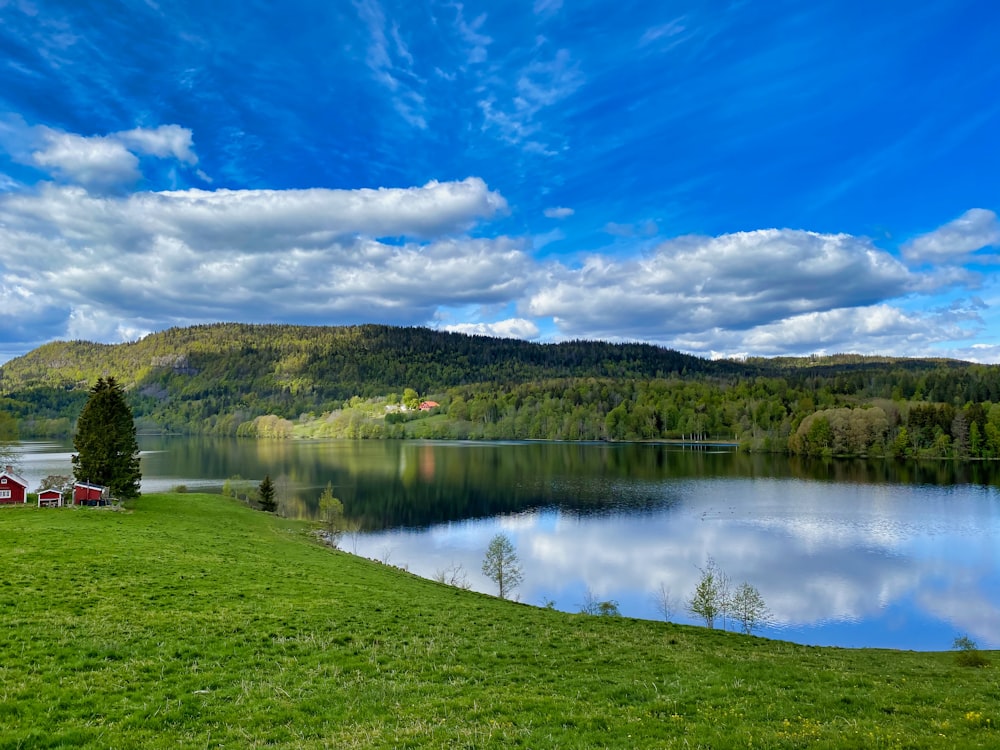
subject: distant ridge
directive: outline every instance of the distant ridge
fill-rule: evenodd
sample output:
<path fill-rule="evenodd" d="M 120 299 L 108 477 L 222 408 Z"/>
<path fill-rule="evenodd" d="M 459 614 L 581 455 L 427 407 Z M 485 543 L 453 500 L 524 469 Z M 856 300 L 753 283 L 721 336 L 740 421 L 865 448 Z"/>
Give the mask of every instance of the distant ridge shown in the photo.
<path fill-rule="evenodd" d="M 698 382 L 701 389 L 686 406 L 681 395 L 670 396 L 680 408 L 703 414 L 687 423 L 716 424 L 718 433 L 731 435 L 747 426 L 759 435 L 759 420 L 720 413 L 721 401 L 745 398 L 737 395 L 716 396 L 738 383 L 771 379 L 759 396 L 775 402 L 770 414 L 784 413 L 790 421 L 809 405 L 855 404 L 874 398 L 912 399 L 953 403 L 1000 400 L 998 368 L 945 359 L 905 359 L 847 354 L 818 357 L 749 358 L 741 360 L 709 360 L 651 344 L 584 341 L 545 343 L 386 325 L 327 326 L 221 323 L 164 330 L 134 342 L 112 345 L 82 341 L 50 342 L 0 367 L 0 406 L 38 434 L 68 434 L 92 384 L 100 377 L 113 376 L 126 386 L 136 417 L 149 428 L 237 435 L 238 427 L 266 415 L 285 420 L 313 419 L 340 410 L 349 399 L 383 399 L 410 389 L 420 394 L 483 400 L 508 394 L 510 400 L 490 405 L 486 420 L 496 423 L 528 401 L 549 398 L 546 410 L 561 410 L 561 420 L 582 404 L 591 404 L 584 435 L 601 435 L 615 425 L 607 419 L 618 404 L 623 404 L 632 422 L 627 434 L 683 434 L 692 427 L 666 427 L 675 418 L 663 412 L 647 385 L 655 383 L 658 394 L 671 383 Z M 566 434 L 567 426 L 553 427 L 556 413 L 539 415 L 541 400 L 523 420 L 546 422 L 543 435 Z M 783 441 L 794 424 L 771 429 Z M 783 394 L 789 384 L 800 390 L 794 401 Z M 601 382 L 580 387 L 580 380 Z M 519 434 L 509 418 L 507 427 Z M 510 395 L 518 388 L 525 396 Z"/>

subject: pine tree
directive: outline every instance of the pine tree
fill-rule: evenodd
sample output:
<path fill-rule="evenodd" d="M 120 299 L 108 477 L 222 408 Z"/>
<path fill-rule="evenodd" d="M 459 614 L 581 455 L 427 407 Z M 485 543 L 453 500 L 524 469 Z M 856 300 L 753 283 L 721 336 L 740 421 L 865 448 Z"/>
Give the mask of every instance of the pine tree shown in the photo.
<path fill-rule="evenodd" d="M 273 483 L 268 473 L 258 487 L 259 500 L 262 510 L 269 512 L 274 512 L 277 508 L 277 502 L 275 499 L 275 491 Z"/>
<path fill-rule="evenodd" d="M 138 497 L 141 478 L 139 452 L 132 412 L 125 399 L 124 390 L 113 377 L 99 378 L 92 389 L 78 420 L 74 443 L 77 453 L 72 456 L 73 474 L 77 480 L 108 486 L 113 498 L 128 499 Z"/>

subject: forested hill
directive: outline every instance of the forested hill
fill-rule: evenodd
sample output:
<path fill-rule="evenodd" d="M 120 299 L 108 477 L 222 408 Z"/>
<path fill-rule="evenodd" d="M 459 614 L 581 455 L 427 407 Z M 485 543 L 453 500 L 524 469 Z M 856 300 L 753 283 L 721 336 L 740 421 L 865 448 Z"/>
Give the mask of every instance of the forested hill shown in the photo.
<path fill-rule="evenodd" d="M 549 344 L 377 325 L 346 327 L 220 324 L 162 331 L 130 344 L 104 345 L 78 341 L 50 343 L 0 368 L 0 413 L 17 419 L 23 437 L 69 435 L 90 389 L 99 376 L 113 375 L 125 386 L 140 429 L 270 437 L 412 437 L 490 439 L 645 440 L 688 438 L 737 440 L 748 448 L 825 455 L 871 455 L 1000 458 L 1000 367 L 948 360 L 898 359 L 845 354 L 823 357 L 710 361 L 652 345 L 577 341 Z M 439 404 L 425 412 L 417 408 L 423 399 Z"/>
<path fill-rule="evenodd" d="M 113 375 L 130 390 L 137 415 L 167 426 L 199 429 L 205 418 L 238 412 L 241 419 L 270 413 L 286 416 L 337 409 L 346 398 L 383 396 L 409 388 L 426 395 L 459 385 L 480 384 L 508 385 L 557 378 L 649 379 L 700 374 L 741 374 L 757 368 L 729 362 L 713 362 L 656 346 L 578 341 L 549 344 L 380 325 L 329 327 L 278 325 L 215 324 L 165 330 L 131 343 L 109 345 L 80 341 L 49 343 L 0 367 L 0 386 L 8 408 L 20 417 L 75 418 L 87 390 L 100 376 Z"/>

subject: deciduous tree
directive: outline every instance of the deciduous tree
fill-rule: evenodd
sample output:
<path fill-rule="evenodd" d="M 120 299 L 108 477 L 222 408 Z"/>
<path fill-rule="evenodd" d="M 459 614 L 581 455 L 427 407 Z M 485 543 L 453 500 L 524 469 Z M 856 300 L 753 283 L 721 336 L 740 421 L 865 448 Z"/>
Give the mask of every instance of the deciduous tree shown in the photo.
<path fill-rule="evenodd" d="M 482 573 L 498 585 L 498 590 L 500 598 L 509 598 L 510 593 L 523 581 L 523 575 L 516 549 L 510 539 L 505 534 L 499 533 L 493 537 L 488 546 L 482 566 Z"/>
<path fill-rule="evenodd" d="M 319 499 L 319 506 L 320 516 L 325 528 L 327 541 L 334 546 L 338 545 L 344 530 L 344 509 L 342 501 L 333 496 L 332 485 L 329 481 Z"/>
<path fill-rule="evenodd" d="M 715 627 L 716 618 L 725 615 L 729 607 L 728 596 L 728 581 L 725 574 L 718 567 L 713 559 L 709 558 L 705 568 L 701 569 L 701 576 L 694 593 L 688 605 L 688 612 L 704 620 L 707 627 L 711 628 Z"/>
<path fill-rule="evenodd" d="M 751 634 L 756 627 L 766 623 L 769 612 L 764 600 L 757 588 L 747 582 L 743 583 L 737 587 L 731 598 L 731 610 L 733 618 L 740 623 L 742 631 L 746 634 Z"/>

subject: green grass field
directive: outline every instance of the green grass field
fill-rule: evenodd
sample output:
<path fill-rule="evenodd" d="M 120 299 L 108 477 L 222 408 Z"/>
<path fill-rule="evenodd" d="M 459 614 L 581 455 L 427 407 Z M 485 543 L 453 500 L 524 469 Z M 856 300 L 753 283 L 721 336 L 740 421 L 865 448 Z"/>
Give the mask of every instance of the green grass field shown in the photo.
<path fill-rule="evenodd" d="M 953 653 L 920 653 L 807 647 L 668 623 L 564 614 L 454 589 L 317 545 L 306 526 L 256 512 L 215 495 L 145 495 L 128 510 L 0 508 L 0 627 L 0 748 L 418 748 L 631 748 L 1000 748 L 1000 658 L 991 652 L 988 668 L 960 667 Z"/>

